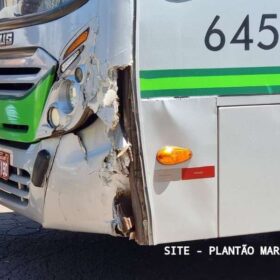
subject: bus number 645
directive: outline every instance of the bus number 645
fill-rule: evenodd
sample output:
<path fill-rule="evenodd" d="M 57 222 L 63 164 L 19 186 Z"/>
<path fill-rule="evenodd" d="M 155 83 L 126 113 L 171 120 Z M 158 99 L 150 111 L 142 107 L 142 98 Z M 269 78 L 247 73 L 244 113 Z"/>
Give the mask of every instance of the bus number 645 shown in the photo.
<path fill-rule="evenodd" d="M 220 19 L 220 16 L 216 16 L 209 28 L 206 34 L 205 39 L 205 44 L 208 49 L 212 51 L 218 51 L 222 50 L 225 46 L 226 42 L 226 36 L 222 30 L 215 27 Z M 270 50 L 276 47 L 279 41 L 279 33 L 275 26 L 268 24 L 268 20 L 273 20 L 277 19 L 277 14 L 263 14 L 260 25 L 259 32 L 264 32 L 264 31 L 272 33 L 272 41 L 268 45 L 263 42 L 258 42 L 257 46 L 261 49 L 266 50 Z M 244 44 L 245 51 L 250 51 L 250 45 L 254 43 L 254 39 L 250 35 L 250 19 L 249 15 L 247 15 L 239 28 L 234 36 L 230 42 L 230 44 Z M 219 42 L 215 44 L 211 40 L 212 36 L 218 36 Z"/>

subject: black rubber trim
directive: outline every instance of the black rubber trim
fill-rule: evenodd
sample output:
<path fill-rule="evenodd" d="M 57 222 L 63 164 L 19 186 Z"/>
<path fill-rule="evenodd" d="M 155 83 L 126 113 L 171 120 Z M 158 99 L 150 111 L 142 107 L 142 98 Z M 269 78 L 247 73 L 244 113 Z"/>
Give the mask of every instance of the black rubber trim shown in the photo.
<path fill-rule="evenodd" d="M 25 125 L 19 125 L 7 124 L 3 124 L 3 128 L 7 130 L 11 130 L 13 131 L 27 133 L 29 129 L 29 126 Z"/>
<path fill-rule="evenodd" d="M 33 83 L 0 83 L 0 91 L 28 91 L 32 89 L 34 85 Z"/>
<path fill-rule="evenodd" d="M 34 165 L 32 177 L 32 182 L 35 187 L 43 187 L 43 185 L 49 165 L 51 157 L 49 151 L 45 150 L 41 150 L 38 154 Z"/>
<path fill-rule="evenodd" d="M 41 69 L 37 67 L 14 67 L 16 68 L 9 67 L 11 68 L 6 67 L 4 68 L 0 68 L 0 76 L 15 75 L 35 75 L 39 73 Z"/>
<path fill-rule="evenodd" d="M 13 141 L 5 140 L 0 139 L 0 145 L 8 146 L 9 147 L 16 148 L 22 150 L 27 150 L 31 145 L 31 143 L 25 143 L 17 142 Z"/>
<path fill-rule="evenodd" d="M 1 64 L 0 67 L 0 76 L 5 75 L 3 76 L 12 75 L 35 75 L 39 73 L 41 69 L 37 67 L 19 67 L 15 68 L 9 67 L 11 68 L 4 67 L 6 68 L 1 68 Z"/>
<path fill-rule="evenodd" d="M 16 29 L 24 27 L 36 25 L 41 24 L 55 20 L 65 16 L 71 13 L 77 9 L 78 9 L 88 2 L 90 0 L 75 0 L 70 3 L 66 4 L 65 4 L 52 10 L 45 12 L 40 13 L 33 15 L 23 16 L 19 18 L 9 19 L 10 20 L 5 19 L 1 19 L 0 22 L 0 31 L 3 31 Z"/>

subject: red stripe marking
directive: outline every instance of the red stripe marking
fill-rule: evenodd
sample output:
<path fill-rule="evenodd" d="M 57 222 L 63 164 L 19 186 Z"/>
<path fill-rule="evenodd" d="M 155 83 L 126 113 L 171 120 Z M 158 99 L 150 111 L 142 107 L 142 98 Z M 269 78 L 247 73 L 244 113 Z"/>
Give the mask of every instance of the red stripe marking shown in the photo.
<path fill-rule="evenodd" d="M 215 166 L 206 166 L 206 167 L 188 168 L 186 168 L 182 169 L 182 180 L 188 180 L 199 179 L 210 178 L 214 178 L 215 176 Z"/>

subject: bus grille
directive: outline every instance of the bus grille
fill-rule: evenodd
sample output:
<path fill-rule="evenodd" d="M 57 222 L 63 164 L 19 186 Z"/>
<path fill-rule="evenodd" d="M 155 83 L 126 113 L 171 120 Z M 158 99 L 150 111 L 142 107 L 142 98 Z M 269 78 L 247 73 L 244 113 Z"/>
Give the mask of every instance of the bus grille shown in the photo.
<path fill-rule="evenodd" d="M 10 177 L 8 181 L 1 179 L 0 180 L 0 201 L 6 202 L 10 204 L 14 204 L 16 206 L 28 207 L 29 194 L 30 174 L 26 171 L 22 169 L 11 166 L 10 171 Z"/>
<path fill-rule="evenodd" d="M 0 130 L 10 137 L 9 140 L 13 137 L 26 136 L 34 130 L 33 123 L 24 116 L 24 107 L 19 108 L 21 100 L 26 99 L 29 94 L 33 92 L 46 76 L 55 69 L 57 62 L 47 53 L 43 49 L 31 47 L 33 48 L 4 49 L 0 49 L 0 103 L 5 101 L 7 105 L 2 106 L 1 109 L 5 112 L 0 112 Z M 35 108 L 37 104 L 30 104 Z"/>
<path fill-rule="evenodd" d="M 22 98 L 26 96 L 38 83 L 57 63 L 45 52 L 39 48 L 28 48 L 26 49 L 0 50 L 0 98 Z"/>

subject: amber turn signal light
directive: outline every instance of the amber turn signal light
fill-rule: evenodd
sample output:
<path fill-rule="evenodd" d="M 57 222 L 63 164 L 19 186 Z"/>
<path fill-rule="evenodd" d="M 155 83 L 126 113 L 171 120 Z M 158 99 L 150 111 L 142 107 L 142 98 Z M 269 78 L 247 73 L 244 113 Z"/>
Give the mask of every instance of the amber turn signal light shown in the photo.
<path fill-rule="evenodd" d="M 66 58 L 72 53 L 79 47 L 88 39 L 89 33 L 89 29 L 86 30 L 77 37 L 72 43 L 67 50 L 64 55 L 64 59 Z"/>
<path fill-rule="evenodd" d="M 174 165 L 182 163 L 191 159 L 192 157 L 192 152 L 191 150 L 187 148 L 183 148 L 174 146 L 165 146 L 159 150 L 156 157 L 158 162 L 161 164 L 166 165 Z"/>

